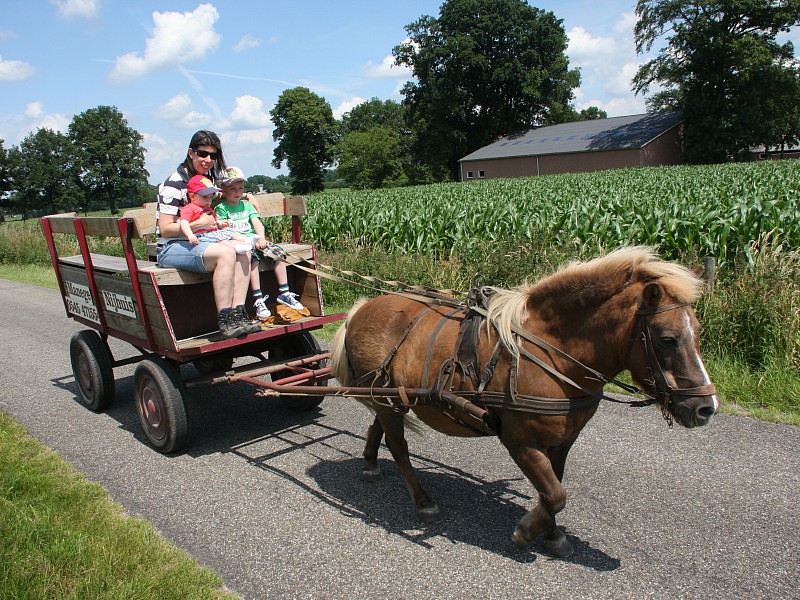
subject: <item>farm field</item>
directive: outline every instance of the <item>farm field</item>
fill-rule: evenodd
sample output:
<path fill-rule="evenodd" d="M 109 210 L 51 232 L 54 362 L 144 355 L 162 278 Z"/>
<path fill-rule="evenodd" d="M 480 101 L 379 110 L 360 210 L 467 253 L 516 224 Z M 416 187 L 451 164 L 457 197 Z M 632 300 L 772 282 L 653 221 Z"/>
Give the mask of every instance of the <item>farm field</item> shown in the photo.
<path fill-rule="evenodd" d="M 655 247 L 666 259 L 685 259 L 710 255 L 722 260 L 746 252 L 750 244 L 766 233 L 796 249 L 800 244 L 800 160 L 777 160 L 758 163 L 625 169 L 583 174 L 568 174 L 365 191 L 331 192 L 308 196 L 310 216 L 305 223 L 306 234 L 326 250 L 340 248 L 348 241 L 406 253 L 437 254 L 466 253 L 486 247 L 486 243 L 509 242 L 555 247 L 586 258 L 622 244 L 642 244 Z"/>

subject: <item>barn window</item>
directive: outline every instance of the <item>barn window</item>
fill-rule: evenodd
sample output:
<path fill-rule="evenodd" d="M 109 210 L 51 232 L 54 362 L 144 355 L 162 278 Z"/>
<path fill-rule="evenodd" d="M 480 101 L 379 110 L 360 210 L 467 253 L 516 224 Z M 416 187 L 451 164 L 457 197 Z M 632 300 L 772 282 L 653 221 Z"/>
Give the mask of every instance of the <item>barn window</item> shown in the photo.
<path fill-rule="evenodd" d="M 478 177 L 480 178 L 484 178 L 485 176 L 485 172 L 482 170 L 481 169 L 478 173 Z"/>
<path fill-rule="evenodd" d="M 468 179 L 473 178 L 473 171 L 467 171 L 467 177 Z"/>

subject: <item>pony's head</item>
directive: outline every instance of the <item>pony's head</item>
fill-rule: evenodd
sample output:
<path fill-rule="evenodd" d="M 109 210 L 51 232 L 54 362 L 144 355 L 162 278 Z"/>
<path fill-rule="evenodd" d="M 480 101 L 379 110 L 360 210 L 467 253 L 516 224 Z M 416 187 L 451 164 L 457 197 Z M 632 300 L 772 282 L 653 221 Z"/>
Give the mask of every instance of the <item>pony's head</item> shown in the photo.
<path fill-rule="evenodd" d="M 700 280 L 690 271 L 675 264 L 658 260 L 651 253 L 632 270 L 631 281 L 639 293 L 629 345 L 627 366 L 635 382 L 661 405 L 665 418 L 672 417 L 685 428 L 706 425 L 712 416 L 718 412 L 719 406 L 716 390 L 705 368 L 701 355 L 699 341 L 700 325 L 690 304 L 699 297 L 702 287 Z"/>
<path fill-rule="evenodd" d="M 512 354 L 517 351 L 513 328 L 523 328 L 532 311 L 536 311 L 539 320 L 549 323 L 552 329 L 595 340 L 605 354 L 614 353 L 620 370 L 628 369 L 635 383 L 662 406 L 665 415 L 688 428 L 706 424 L 719 408 L 714 387 L 704 367 L 699 348 L 699 324 L 690 304 L 701 295 L 702 282 L 689 270 L 679 265 L 660 260 L 650 248 L 637 246 L 619 249 L 602 258 L 571 264 L 539 282 L 496 293 L 490 303 L 489 314 L 504 345 Z M 610 331 L 589 330 L 590 315 L 602 315 L 602 319 L 592 318 L 593 327 L 604 327 Z M 619 340 L 615 347 L 611 339 Z"/>

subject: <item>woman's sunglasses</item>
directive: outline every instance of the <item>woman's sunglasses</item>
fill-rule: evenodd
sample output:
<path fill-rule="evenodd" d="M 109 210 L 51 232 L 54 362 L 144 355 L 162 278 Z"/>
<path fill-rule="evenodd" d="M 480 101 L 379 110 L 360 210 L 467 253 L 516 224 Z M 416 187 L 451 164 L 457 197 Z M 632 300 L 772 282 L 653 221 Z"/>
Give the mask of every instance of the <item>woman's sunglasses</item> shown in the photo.
<path fill-rule="evenodd" d="M 219 152 L 211 152 L 200 149 L 193 149 L 194 153 L 201 158 L 209 157 L 216 162 L 219 156 Z"/>

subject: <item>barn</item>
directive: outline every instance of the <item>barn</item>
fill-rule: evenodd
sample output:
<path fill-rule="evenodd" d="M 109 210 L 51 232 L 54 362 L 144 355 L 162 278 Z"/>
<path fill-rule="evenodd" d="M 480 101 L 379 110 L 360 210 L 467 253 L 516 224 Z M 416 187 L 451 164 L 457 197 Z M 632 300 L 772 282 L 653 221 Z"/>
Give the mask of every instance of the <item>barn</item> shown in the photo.
<path fill-rule="evenodd" d="M 608 118 L 567 123 L 541 127 L 504 137 L 466 156 L 459 161 L 462 181 L 507 177 L 529 176 L 573 172 L 586 172 L 620 168 L 679 164 L 683 162 L 681 112 L 675 111 Z"/>

